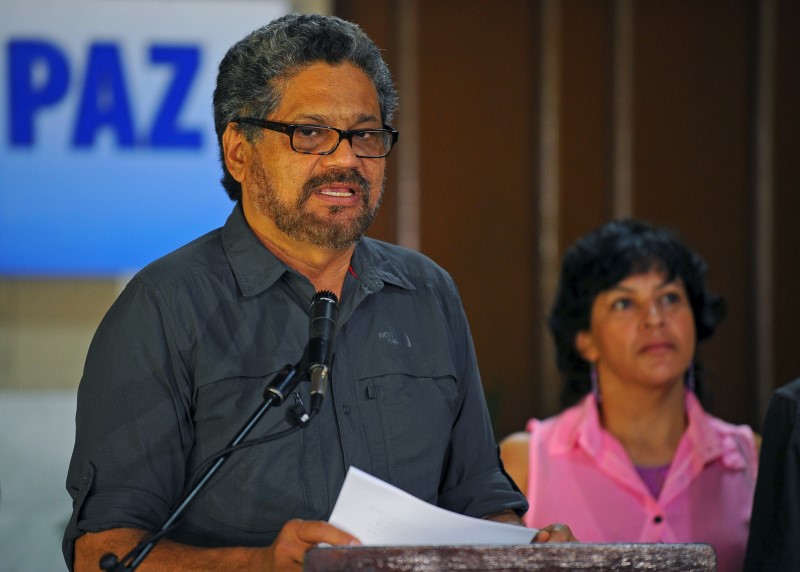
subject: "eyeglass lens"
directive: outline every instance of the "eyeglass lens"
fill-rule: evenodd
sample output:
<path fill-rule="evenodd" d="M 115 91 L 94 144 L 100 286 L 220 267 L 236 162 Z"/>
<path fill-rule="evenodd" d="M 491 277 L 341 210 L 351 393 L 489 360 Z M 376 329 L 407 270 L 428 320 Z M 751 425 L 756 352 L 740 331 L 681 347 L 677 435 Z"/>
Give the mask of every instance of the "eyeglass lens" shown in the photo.
<path fill-rule="evenodd" d="M 323 127 L 312 127 L 297 127 L 292 134 L 292 145 L 295 150 L 307 153 L 330 153 L 336 148 L 340 141 L 340 134 L 335 130 Z M 344 138 L 348 138 L 355 154 L 362 157 L 378 157 L 386 155 L 391 147 L 391 134 L 380 130 L 360 130 Z"/>

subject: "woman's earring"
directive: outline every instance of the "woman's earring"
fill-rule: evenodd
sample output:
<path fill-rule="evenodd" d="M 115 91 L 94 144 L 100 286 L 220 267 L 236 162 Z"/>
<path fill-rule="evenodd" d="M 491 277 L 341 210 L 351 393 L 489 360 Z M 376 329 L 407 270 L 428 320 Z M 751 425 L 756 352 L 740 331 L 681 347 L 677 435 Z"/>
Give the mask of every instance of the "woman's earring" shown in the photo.
<path fill-rule="evenodd" d="M 599 387 L 597 370 L 594 363 L 590 363 L 590 376 L 591 390 L 596 402 L 600 403 L 602 400 Z"/>

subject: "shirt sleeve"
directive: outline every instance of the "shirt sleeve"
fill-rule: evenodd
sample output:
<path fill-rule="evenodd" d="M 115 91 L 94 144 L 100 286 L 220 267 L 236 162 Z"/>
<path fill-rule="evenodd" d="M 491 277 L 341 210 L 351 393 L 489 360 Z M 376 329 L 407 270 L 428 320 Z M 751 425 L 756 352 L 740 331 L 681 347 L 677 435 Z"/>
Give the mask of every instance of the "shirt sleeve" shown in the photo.
<path fill-rule="evenodd" d="M 459 410 L 452 430 L 450 459 L 443 479 L 439 502 L 445 509 L 475 517 L 480 517 L 510 509 L 521 515 L 527 511 L 528 504 L 525 498 L 502 469 L 482 386 L 470 329 L 461 302 L 454 285 L 452 285 L 452 297 L 448 307 L 453 343 L 452 352 L 456 359 L 459 391 Z"/>
<path fill-rule="evenodd" d="M 185 479 L 186 460 L 193 438 L 190 410 L 191 395 L 189 377 L 156 291 L 141 278 L 134 278 L 103 319 L 91 343 L 78 392 L 75 444 L 67 476 L 67 489 L 73 500 L 73 513 L 66 529 L 62 548 L 68 566 L 72 569 L 75 541 L 81 534 L 121 527 L 155 530 L 167 517 Z"/>

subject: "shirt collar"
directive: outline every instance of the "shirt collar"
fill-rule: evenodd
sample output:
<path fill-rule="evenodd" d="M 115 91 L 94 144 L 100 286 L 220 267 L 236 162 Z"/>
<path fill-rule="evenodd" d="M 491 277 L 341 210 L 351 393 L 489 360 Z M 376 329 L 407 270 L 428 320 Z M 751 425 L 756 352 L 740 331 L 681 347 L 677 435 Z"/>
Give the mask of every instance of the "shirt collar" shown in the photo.
<path fill-rule="evenodd" d="M 597 454 L 601 448 L 602 442 L 601 434 L 602 430 L 599 419 L 599 414 L 594 396 L 590 392 L 578 404 L 563 411 L 559 417 L 559 421 L 556 425 L 549 446 L 550 451 L 553 455 L 567 454 L 579 445 L 593 456 Z"/>
<path fill-rule="evenodd" d="M 594 456 L 598 454 L 602 446 L 602 438 L 603 432 L 600 421 L 598 408 L 596 399 L 593 393 L 589 393 L 581 402 L 577 411 L 578 415 L 576 420 L 577 422 L 571 436 L 572 446 L 579 444 L 588 452 Z"/>
<path fill-rule="evenodd" d="M 684 437 L 691 443 L 691 448 L 700 458 L 703 463 L 708 463 L 719 458 L 723 466 L 732 470 L 744 469 L 746 465 L 746 460 L 734 436 L 729 432 L 720 432 L 717 428 L 716 423 L 709 419 L 709 415 L 703 409 L 696 395 L 687 389 L 685 399 L 685 407 L 689 423 Z"/>
<path fill-rule="evenodd" d="M 236 203 L 222 230 L 222 241 L 225 252 L 240 290 L 244 296 L 254 296 L 271 287 L 289 268 L 269 251 L 258 239 L 249 226 L 244 215 L 241 203 Z M 359 279 L 370 292 L 381 290 L 385 283 L 411 290 L 415 289 L 407 274 L 400 265 L 396 257 L 387 257 L 385 249 L 379 248 L 380 242 L 372 239 L 361 239 L 356 245 L 352 264 Z M 391 248 L 399 248 L 390 244 Z"/>
<path fill-rule="evenodd" d="M 222 239 L 223 247 L 238 285 L 243 295 L 248 297 L 257 295 L 272 286 L 289 268 L 273 255 L 258 239 L 250 228 L 245 218 L 241 203 L 237 203 L 228 218 L 222 230 Z"/>
<path fill-rule="evenodd" d="M 386 284 L 388 284 L 409 290 L 416 290 L 408 274 L 401 265 L 399 256 L 386 256 L 391 250 L 401 248 L 395 245 L 390 245 L 374 239 L 364 238 L 358 242 L 354 253 L 352 265 L 356 275 L 365 287 L 371 291 L 378 291 Z"/>
<path fill-rule="evenodd" d="M 728 434 L 720 434 L 692 391 L 685 389 L 684 405 L 688 420 L 688 426 L 681 441 L 688 441 L 697 461 L 704 464 L 720 458 L 723 466 L 734 471 L 745 467 L 745 460 L 734 437 Z M 590 393 L 581 400 L 578 405 L 564 412 L 571 418 L 559 425 L 551 444 L 551 452 L 565 454 L 578 445 L 594 457 L 600 453 L 603 443 L 599 414 L 595 397 Z"/>

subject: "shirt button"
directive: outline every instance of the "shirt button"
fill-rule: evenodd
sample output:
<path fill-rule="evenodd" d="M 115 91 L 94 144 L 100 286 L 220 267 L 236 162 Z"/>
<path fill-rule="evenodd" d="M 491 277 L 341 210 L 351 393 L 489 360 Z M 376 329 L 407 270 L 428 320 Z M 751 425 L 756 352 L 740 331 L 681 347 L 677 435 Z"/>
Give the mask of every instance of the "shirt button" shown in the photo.
<path fill-rule="evenodd" d="M 660 515 L 658 515 L 653 518 L 654 523 L 659 524 L 663 521 L 663 517 Z"/>
<path fill-rule="evenodd" d="M 345 404 L 343 407 L 343 410 L 346 415 L 350 415 L 351 414 L 351 410 L 350 406 Z"/>

